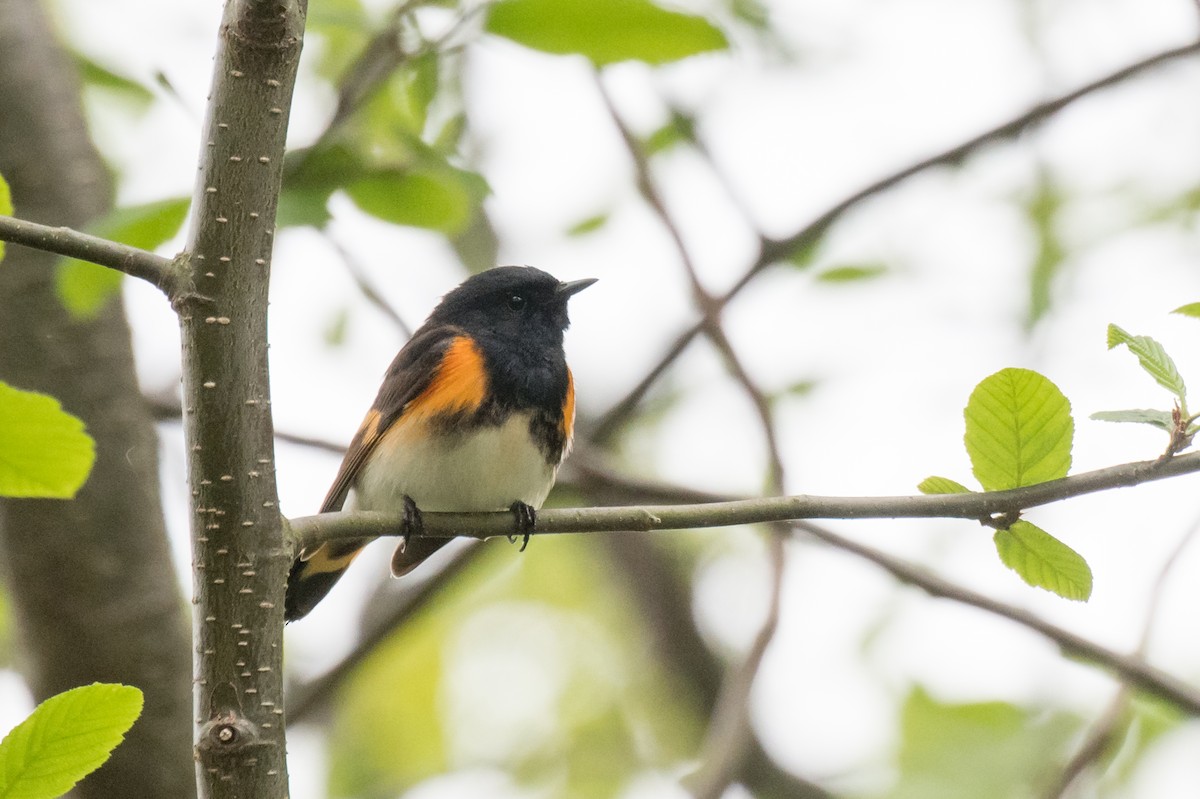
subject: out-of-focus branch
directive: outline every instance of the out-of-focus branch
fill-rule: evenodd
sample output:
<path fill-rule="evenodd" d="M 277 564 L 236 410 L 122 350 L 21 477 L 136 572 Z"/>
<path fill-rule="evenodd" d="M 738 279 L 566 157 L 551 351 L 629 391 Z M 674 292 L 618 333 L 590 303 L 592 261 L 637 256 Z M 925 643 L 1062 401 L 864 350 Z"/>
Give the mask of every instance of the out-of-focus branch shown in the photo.
<path fill-rule="evenodd" d="M 1123 725 L 1128 716 L 1132 695 L 1129 683 L 1122 683 L 1105 710 L 1095 721 L 1088 735 L 1045 794 L 1046 799 L 1063 799 L 1081 775 L 1096 764 L 1116 742 Z M 1147 606 L 1142 635 L 1135 653 L 1139 658 L 1145 658 L 1153 633 L 1155 623 L 1165 589 L 1172 572 L 1184 552 L 1200 532 L 1200 519 L 1196 519 L 1164 561 L 1153 586 Z"/>
<path fill-rule="evenodd" d="M 935 167 L 955 164 L 989 145 L 1012 139 L 1077 101 L 1103 90 L 1119 85 L 1162 65 L 1200 53 L 1200 40 L 1182 46 L 1168 49 L 1129 64 L 1062 95 L 1035 105 L 1007 121 L 943 151 L 918 161 L 878 180 L 842 199 L 792 234 L 780 239 L 760 237 L 758 254 L 739 280 L 722 296 L 716 299 L 717 307 L 724 307 L 764 269 L 782 259 L 815 245 L 828 229 L 846 213 L 872 197 L 890 189 L 909 178 Z M 642 380 L 601 418 L 591 431 L 591 439 L 600 442 L 609 439 L 637 406 L 655 382 L 703 330 L 710 313 L 706 313 L 704 317 L 680 333 Z"/>
<path fill-rule="evenodd" d="M 749 695 L 764 656 L 778 626 L 785 556 L 783 536 L 787 529 L 772 524 L 772 535 L 768 543 L 770 570 L 770 591 L 767 614 L 742 662 L 725 677 L 714 706 L 700 757 L 700 768 L 686 780 L 696 799 L 718 799 L 741 771 L 756 739 L 749 719 Z M 751 378 L 725 334 L 721 321 L 721 307 L 703 285 L 681 231 L 658 189 L 647 158 L 636 138 L 625 124 L 604 86 L 599 73 L 594 73 L 597 89 L 634 165 L 640 191 L 672 239 L 691 287 L 694 303 L 703 316 L 705 334 L 721 354 L 727 369 L 755 407 L 767 447 L 769 467 L 768 487 L 771 492 L 781 494 L 784 489 L 784 466 L 769 403 L 764 394 Z"/>
<path fill-rule="evenodd" d="M 327 702 L 355 668 L 372 654 L 377 647 L 428 605 L 441 589 L 471 567 L 483 553 L 482 543 L 478 542 L 458 552 L 442 570 L 420 582 L 405 582 L 404 586 L 413 586 L 390 598 L 389 606 L 375 623 L 370 624 L 352 651 L 322 675 L 305 684 L 289 689 L 287 704 L 287 721 L 289 725 L 304 721 Z"/>
<path fill-rule="evenodd" d="M 1169 702 L 1193 715 L 1200 715 L 1200 690 L 1146 663 L 1139 656 L 1121 654 L 1048 622 L 1024 610 L 1010 606 L 939 577 L 922 568 L 852 541 L 813 524 L 798 521 L 796 529 L 841 550 L 852 553 L 873 563 L 892 574 L 896 579 L 910 584 L 933 596 L 972 606 L 1015 622 L 1042 635 L 1057 644 L 1065 654 L 1091 662 L 1113 673 L 1122 681 L 1140 690 Z"/>

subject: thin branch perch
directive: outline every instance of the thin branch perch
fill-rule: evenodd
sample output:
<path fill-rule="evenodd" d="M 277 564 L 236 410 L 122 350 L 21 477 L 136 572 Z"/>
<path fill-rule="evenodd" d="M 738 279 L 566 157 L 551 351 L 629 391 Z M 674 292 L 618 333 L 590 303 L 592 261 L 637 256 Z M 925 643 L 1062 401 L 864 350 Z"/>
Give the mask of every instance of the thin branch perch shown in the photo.
<path fill-rule="evenodd" d="M 1200 471 L 1200 451 L 1164 460 L 1134 462 L 1079 474 L 1031 486 L 1006 491 L 882 497 L 831 497 L 802 495 L 678 505 L 658 505 L 540 510 L 534 534 L 672 530 L 812 519 L 919 518 L 959 518 L 989 521 L 998 516 L 1015 516 L 1027 509 L 1082 495 Z M 307 547 L 332 540 L 401 534 L 402 518 L 397 514 L 340 512 L 295 518 L 290 523 L 294 546 Z M 519 534 L 512 514 L 505 512 L 488 513 L 424 513 L 424 535 L 432 537 L 466 537 L 483 538 Z"/>

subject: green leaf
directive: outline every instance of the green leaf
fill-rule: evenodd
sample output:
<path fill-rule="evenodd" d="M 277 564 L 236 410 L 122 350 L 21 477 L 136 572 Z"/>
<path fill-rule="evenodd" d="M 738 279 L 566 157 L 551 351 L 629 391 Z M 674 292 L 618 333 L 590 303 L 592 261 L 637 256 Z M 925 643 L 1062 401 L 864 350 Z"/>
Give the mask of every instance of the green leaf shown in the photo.
<path fill-rule="evenodd" d="M 155 95 L 151 90 L 141 83 L 130 78 L 118 74 L 77 52 L 73 54 L 82 82 L 88 87 L 100 89 L 127 103 L 136 111 L 145 111 L 153 102 Z"/>
<path fill-rule="evenodd" d="M 189 207 L 189 198 L 181 197 L 118 209 L 90 228 L 90 232 L 101 237 L 146 250 L 153 250 L 175 236 L 181 228 Z M 118 271 L 77 259 L 68 258 L 60 261 L 56 274 L 56 289 L 61 301 L 72 315 L 80 319 L 93 319 L 119 290 L 123 275 Z"/>
<path fill-rule="evenodd" d="M 95 458 L 95 442 L 84 431 L 84 424 L 80 419 L 63 411 L 57 399 L 43 394 L 19 390 L 0 381 L 0 496 L 28 498 L 72 498 L 87 479 Z"/>
<path fill-rule="evenodd" d="M 117 684 L 95 683 L 67 691 L 47 699 L 23 722 L 11 731 L 0 744 L 0 799 L 53 799 L 67 792 L 80 780 L 103 764 L 141 713 L 143 702 L 142 692 L 138 688 Z"/>
<path fill-rule="evenodd" d="M 567 235 L 573 237 L 582 236 L 597 231 L 607 223 L 609 218 L 609 214 L 598 214 L 582 220 L 571 226 L 567 231 Z"/>
<path fill-rule="evenodd" d="M 985 491 L 1002 490 L 1031 485 L 1064 477 L 1069 470 L 1074 426 L 1068 400 L 1050 380 L 1031 370 L 1008 368 L 987 377 L 973 391 L 964 412 L 966 424 L 965 444 L 972 463 L 973 472 Z"/>
<path fill-rule="evenodd" d="M 1171 312 L 1174 313 L 1196 318 L 1200 318 L 1200 302 L 1194 302 L 1178 307 Z"/>
<path fill-rule="evenodd" d="M 2 174 L 0 174 L 0 215 L 9 216 L 13 214 L 13 208 L 10 189 Z M 3 259 L 5 251 L 5 242 L 0 241 L 0 260 Z"/>
<path fill-rule="evenodd" d="M 946 494 L 971 493 L 970 489 L 955 481 L 948 478 L 937 476 L 930 476 L 918 484 L 918 490 L 924 494 Z"/>
<path fill-rule="evenodd" d="M 470 222 L 478 203 L 486 193 L 486 187 L 482 180 L 471 173 L 448 168 L 440 170 L 420 171 L 387 170 L 376 172 L 347 185 L 345 190 L 358 207 L 365 212 L 389 222 L 432 229 L 453 234 L 463 231 Z"/>
<path fill-rule="evenodd" d="M 845 283 L 872 279 L 881 276 L 887 272 L 886 266 L 879 264 L 854 264 L 830 268 L 820 273 L 815 277 L 818 281 L 829 283 Z"/>
<path fill-rule="evenodd" d="M 1141 367 L 1162 386 L 1173 393 L 1181 402 L 1185 402 L 1186 388 L 1183 379 L 1179 373 L 1173 360 L 1156 340 L 1147 336 L 1134 336 L 1113 324 L 1109 324 L 1107 336 L 1107 346 L 1110 350 L 1123 344 L 1138 357 Z"/>
<path fill-rule="evenodd" d="M 995 532 L 994 540 L 1001 561 L 1031 586 L 1043 588 L 1069 600 L 1086 601 L 1090 596 L 1092 589 L 1092 573 L 1084 558 L 1063 543 L 1031 523 L 1021 519 L 1008 529 Z"/>
<path fill-rule="evenodd" d="M 673 109 L 670 120 L 664 125 L 651 133 L 642 144 L 646 155 L 650 156 L 696 140 L 695 118 Z"/>
<path fill-rule="evenodd" d="M 1026 321 L 1027 327 L 1032 328 L 1050 309 L 1052 297 L 1052 286 L 1064 262 L 1065 250 L 1057 231 L 1057 219 L 1061 209 L 1063 197 L 1061 191 L 1044 172 L 1039 178 L 1035 192 L 1026 205 L 1026 211 L 1035 236 L 1037 248 L 1030 274 L 1029 295 L 1029 304 Z"/>
<path fill-rule="evenodd" d="M 120 289 L 123 281 L 123 274 L 119 271 L 77 259 L 64 259 L 59 265 L 56 274 L 56 290 L 60 300 L 66 309 L 77 319 L 86 320 L 95 318 Z"/>
<path fill-rule="evenodd" d="M 12 615 L 11 607 L 7 597 L 2 588 L 0 588 L 0 668 L 13 668 L 13 655 L 14 649 Z"/>
<path fill-rule="evenodd" d="M 912 689 L 901 707 L 896 784 L 886 794 L 889 799 L 1000 799 L 1037 796 L 1045 791 L 1046 775 L 1054 773 L 1082 724 L 1072 714 L 1041 708 L 1030 710 L 1005 702 L 948 703 L 940 701 L 919 686 Z"/>
<path fill-rule="evenodd" d="M 1170 433 L 1174 432 L 1175 427 L 1173 418 L 1170 412 L 1152 409 L 1127 409 L 1129 410 L 1102 411 L 1091 414 L 1090 419 L 1111 422 L 1148 424 Z"/>
<path fill-rule="evenodd" d="M 652 64 L 663 64 L 701 53 L 728 48 L 728 41 L 722 31 L 702 17 L 666 10 L 646 0 L 500 0 L 492 7 L 486 23 L 486 30 L 537 50 L 557 54 L 582 54 L 598 66 L 628 60 L 637 60 Z"/>
<path fill-rule="evenodd" d="M 350 319 L 349 309 L 345 307 L 340 307 L 326 325 L 323 337 L 326 345 L 332 348 L 344 346 Z"/>

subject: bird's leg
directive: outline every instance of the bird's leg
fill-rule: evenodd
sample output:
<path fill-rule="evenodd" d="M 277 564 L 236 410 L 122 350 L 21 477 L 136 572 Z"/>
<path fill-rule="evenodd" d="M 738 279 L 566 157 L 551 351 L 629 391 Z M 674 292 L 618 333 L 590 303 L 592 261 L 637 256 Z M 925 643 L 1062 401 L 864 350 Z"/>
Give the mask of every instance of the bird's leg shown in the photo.
<path fill-rule="evenodd" d="M 531 534 L 536 524 L 536 510 L 529 505 L 519 500 L 512 503 L 509 509 L 514 515 L 516 522 L 517 534 L 508 536 L 509 543 L 513 543 L 518 537 L 522 537 L 522 543 L 519 551 L 524 552 L 529 542 Z"/>
<path fill-rule="evenodd" d="M 410 537 L 420 537 L 423 533 L 423 515 L 413 499 L 405 494 L 403 498 L 404 506 L 399 547 L 400 552 L 406 549 Z"/>

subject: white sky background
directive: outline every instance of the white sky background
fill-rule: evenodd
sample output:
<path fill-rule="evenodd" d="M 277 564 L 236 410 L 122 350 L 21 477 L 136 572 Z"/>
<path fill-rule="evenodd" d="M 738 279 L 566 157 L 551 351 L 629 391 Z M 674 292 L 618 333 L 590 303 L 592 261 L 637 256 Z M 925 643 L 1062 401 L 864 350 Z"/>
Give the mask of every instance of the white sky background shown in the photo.
<path fill-rule="evenodd" d="M 1170 226 L 1126 228 L 1151 204 L 1195 186 L 1200 172 L 1200 66 L 1193 59 L 1084 101 L 1018 143 L 990 148 L 957 171 L 931 171 L 864 205 L 837 225 L 822 246 L 819 266 L 882 262 L 891 274 L 871 283 L 829 287 L 782 267 L 765 274 L 728 309 L 726 330 L 756 379 L 769 389 L 816 377 L 815 393 L 780 404 L 780 427 L 791 492 L 849 495 L 905 494 L 930 473 L 969 482 L 961 410 L 976 381 L 1007 365 L 1034 368 L 1053 379 L 1072 401 L 1077 425 L 1073 472 L 1157 455 L 1162 434 L 1087 420 L 1098 409 L 1166 406 L 1169 399 L 1125 352 L 1104 351 L 1106 323 L 1157 337 L 1200 386 L 1200 326 L 1166 312 L 1200 297 L 1197 238 Z M 784 236 L 865 183 L 1013 116 L 1033 103 L 1195 35 L 1200 16 L 1192 0 L 905 0 L 777 1 L 771 4 L 778 33 L 801 55 L 794 64 L 761 59 L 744 49 L 655 71 L 633 63 L 608 69 L 604 80 L 632 128 L 646 134 L 665 121 L 663 97 L 699 113 L 701 136 L 763 230 Z M 634 194 L 629 164 L 582 61 L 539 55 L 490 38 L 470 50 L 466 97 L 506 263 L 530 263 L 566 279 L 595 276 L 601 282 L 574 300 L 567 342 L 583 418 L 602 412 L 641 377 L 673 336 L 694 319 L 683 272 L 664 231 Z M 770 750 L 786 765 L 850 790 L 885 787 L 896 700 L 918 681 L 942 699 L 1063 704 L 1088 717 L 1100 711 L 1114 687 L 1097 671 L 1065 661 L 1038 636 L 975 611 L 927 598 L 837 551 L 792 546 L 780 629 L 754 689 L 754 718 Z M 999 564 L 987 532 L 962 521 L 859 522 L 830 525 L 1123 651 L 1137 643 L 1148 590 L 1163 559 L 1200 513 L 1194 479 L 1185 478 L 1038 509 L 1029 518 L 1084 554 L 1096 574 L 1093 599 L 1077 605 L 1028 587 Z M 60 17 L 73 41 L 99 62 L 149 83 L 160 69 L 181 95 L 135 121 L 94 104 L 97 135 L 122 176 L 122 204 L 190 194 L 219 8 L 215 1 L 164 4 L 141 0 L 62 0 Z M 277 429 L 348 441 L 402 339 L 385 318 L 360 300 L 331 246 L 313 231 L 290 229 L 277 239 L 271 325 L 274 409 Z M 748 405 L 706 346 L 694 346 L 667 377 L 687 398 L 635 446 L 644 472 L 699 488 L 753 493 L 762 482 L 764 450 Z M 460 277 L 450 250 L 433 234 L 383 225 L 335 197 L 332 233 L 369 271 L 405 319 L 415 325 Z M 719 292 L 741 275 L 753 253 L 754 238 L 714 176 L 690 153 L 656 161 L 661 184 L 707 286 Z M 762 616 L 765 566 L 754 535 L 734 530 L 703 572 L 698 603 L 707 630 L 736 648 L 746 644 Z M 1052 315 L 1027 338 L 1020 330 L 1034 241 L 1020 205 L 1043 167 L 1073 196 L 1060 226 L 1071 253 Z M 1158 620 L 1151 660 L 1185 679 L 1200 677 L 1200 640 L 1195 633 L 1199 545 L 1179 562 Z M 155 390 L 179 380 L 176 324 L 158 293 L 128 280 L 126 290 L 144 387 Z M 350 644 L 347 615 L 374 578 L 364 564 L 310 620 L 289 630 L 290 664 L 312 674 Z M 315 512 L 336 469 L 337 459 L 284 445 L 278 459 L 282 507 L 289 516 Z M 1200 727 L 1193 724 L 1164 743 L 1130 795 L 1167 796 L 1200 779 L 1194 757 Z M 164 484 L 179 563 L 188 563 L 182 440 L 170 425 L 163 435 Z M 297 92 L 291 142 L 302 147 L 324 126 L 334 99 L 308 81 Z M 305 732 L 292 738 L 295 799 L 320 796 L 317 737 Z M 502 795 L 497 777 L 477 773 L 426 787 L 412 796 Z M 30 709 L 16 681 L 0 675 L 0 730 Z M 346 304 L 355 308 L 345 348 L 329 349 L 323 332 Z M 596 234 L 570 239 L 562 231 L 582 219 L 609 211 L 610 223 Z M 628 796 L 665 796 L 663 780 L 648 774 Z M 889 620 L 864 651 L 864 635 Z"/>

